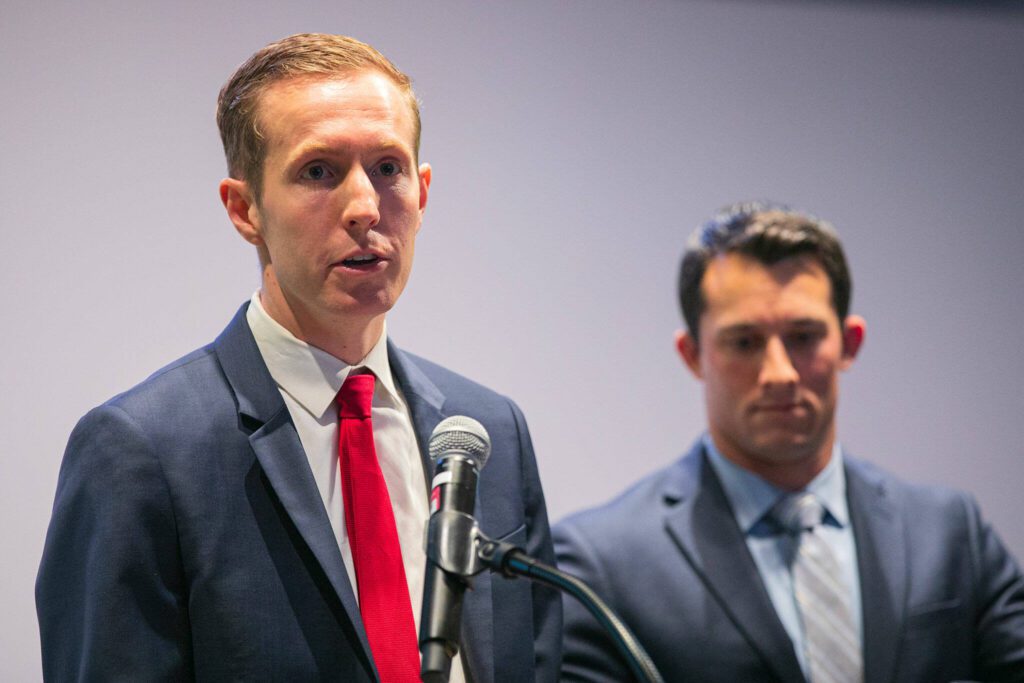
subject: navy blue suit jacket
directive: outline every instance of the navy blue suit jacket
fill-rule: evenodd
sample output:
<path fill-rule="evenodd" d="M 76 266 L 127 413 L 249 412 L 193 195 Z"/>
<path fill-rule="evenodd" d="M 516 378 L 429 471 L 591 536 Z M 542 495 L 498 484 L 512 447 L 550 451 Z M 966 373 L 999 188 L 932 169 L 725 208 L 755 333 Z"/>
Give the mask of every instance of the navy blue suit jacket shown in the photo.
<path fill-rule="evenodd" d="M 261 357 L 247 323 L 244 306 L 216 341 L 163 369 L 138 386 L 88 413 L 73 430 L 63 462 L 36 590 L 46 680 L 378 681 L 355 599 L 334 534 L 290 415 Z M 476 516 L 485 534 L 510 540 L 538 557 L 553 559 L 547 516 L 530 438 L 522 414 L 511 401 L 448 371 L 388 345 L 392 371 L 408 403 L 428 474 L 431 468 L 424 449 L 435 424 L 450 414 L 476 417 L 492 438 L 492 455 L 481 475 Z M 480 575 L 463 603 L 463 643 L 470 681 L 556 680 L 560 646 L 561 604 L 549 589 L 490 575 Z"/>
<path fill-rule="evenodd" d="M 646 478 L 608 505 L 572 516 L 554 527 L 556 554 L 561 568 L 585 579 L 633 630 L 668 682 L 804 681 L 791 641 L 778 618 L 720 485 L 699 443 L 684 458 Z M 849 507 L 857 546 L 862 595 L 865 679 L 869 683 L 932 683 L 951 680 L 1024 681 L 1024 577 L 991 528 L 981 521 L 975 501 L 961 492 L 909 485 L 867 464 L 844 456 Z M 629 675 L 588 613 L 566 600 L 562 680 L 629 681 Z"/>

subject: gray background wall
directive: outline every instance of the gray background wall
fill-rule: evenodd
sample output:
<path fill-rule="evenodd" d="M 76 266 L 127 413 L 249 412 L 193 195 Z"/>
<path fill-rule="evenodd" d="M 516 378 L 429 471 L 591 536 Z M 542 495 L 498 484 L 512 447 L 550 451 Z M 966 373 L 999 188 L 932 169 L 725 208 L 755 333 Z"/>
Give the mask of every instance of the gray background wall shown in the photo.
<path fill-rule="evenodd" d="M 1024 556 L 1021 494 L 1024 411 L 1020 277 L 1024 204 L 1024 15 L 998 4 L 965 11 L 952 3 L 760 2 L 727 1 L 395 2 L 15 2 L 3 0 L 0 10 L 0 335 L 2 448 L 0 464 L 1 680 L 33 680 L 40 676 L 32 590 L 63 447 L 73 424 L 84 411 L 218 333 L 235 309 L 258 286 L 255 253 L 235 235 L 216 197 L 224 166 L 212 114 L 216 92 L 231 70 L 258 46 L 289 33 L 312 30 L 353 34 L 374 44 L 413 75 L 424 109 L 423 158 L 434 166 L 434 182 L 412 281 L 389 323 L 395 340 L 518 399 L 530 421 L 553 519 L 602 500 L 681 453 L 702 427 L 700 390 L 673 353 L 672 334 L 679 324 L 673 292 L 676 264 L 689 230 L 719 205 L 750 197 L 774 197 L 828 217 L 844 235 L 855 276 L 854 308 L 869 320 L 868 345 L 844 381 L 839 434 L 849 449 L 908 477 L 970 489 L 1018 556 Z M 636 426 L 615 426 L 622 415 Z"/>

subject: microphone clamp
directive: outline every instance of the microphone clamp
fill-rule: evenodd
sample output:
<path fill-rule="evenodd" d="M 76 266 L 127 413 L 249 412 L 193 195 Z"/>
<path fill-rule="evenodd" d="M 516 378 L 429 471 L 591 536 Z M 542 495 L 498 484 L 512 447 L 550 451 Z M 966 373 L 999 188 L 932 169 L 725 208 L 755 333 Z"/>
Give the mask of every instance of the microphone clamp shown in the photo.
<path fill-rule="evenodd" d="M 473 516 L 453 510 L 438 510 L 432 514 L 427 525 L 426 552 L 428 561 L 444 570 L 447 574 L 459 577 L 467 581 L 487 568 L 478 555 L 478 548 L 482 542 L 490 542 L 479 528 Z"/>
<path fill-rule="evenodd" d="M 460 578 L 468 584 L 473 577 L 488 569 L 510 578 L 518 576 L 507 564 L 514 557 L 521 560 L 531 560 L 519 546 L 491 539 L 480 529 L 477 522 L 471 515 L 451 510 L 439 510 L 432 515 L 427 526 L 426 552 L 428 561 L 444 570 L 447 574 Z"/>

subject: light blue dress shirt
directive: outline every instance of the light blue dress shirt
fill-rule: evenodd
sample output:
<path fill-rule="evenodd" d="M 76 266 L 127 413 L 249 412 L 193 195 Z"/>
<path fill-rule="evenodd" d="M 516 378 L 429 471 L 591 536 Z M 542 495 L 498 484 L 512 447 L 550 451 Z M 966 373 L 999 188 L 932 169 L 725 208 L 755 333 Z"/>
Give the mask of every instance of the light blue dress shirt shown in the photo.
<path fill-rule="evenodd" d="M 725 458 L 715 446 L 710 436 L 706 433 L 702 439 L 711 464 L 720 481 L 756 566 L 779 618 L 793 642 L 797 657 L 806 677 L 808 673 L 805 651 L 805 635 L 795 597 L 789 561 L 795 551 L 795 538 L 779 531 L 765 515 L 786 492 Z M 828 466 L 805 487 L 821 502 L 827 511 L 821 531 L 822 537 L 834 553 L 849 588 L 855 629 L 863 649 L 861 593 L 855 541 L 849 515 L 841 448 L 836 443 Z"/>

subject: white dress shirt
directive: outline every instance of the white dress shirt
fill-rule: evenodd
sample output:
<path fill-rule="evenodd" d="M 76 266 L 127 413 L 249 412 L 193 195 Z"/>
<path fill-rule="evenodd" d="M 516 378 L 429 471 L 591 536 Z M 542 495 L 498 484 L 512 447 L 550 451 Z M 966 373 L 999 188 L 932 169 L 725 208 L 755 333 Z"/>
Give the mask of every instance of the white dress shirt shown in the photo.
<path fill-rule="evenodd" d="M 424 531 L 429 515 L 426 478 L 409 409 L 392 376 L 386 346 L 386 329 L 365 358 L 352 367 L 326 352 L 298 339 L 268 315 L 262 306 L 258 290 L 252 297 L 246 316 L 259 350 L 291 416 L 317 485 L 340 549 L 349 578 L 358 598 L 358 588 L 344 516 L 344 505 L 338 456 L 338 417 L 335 398 L 345 379 L 353 370 L 366 368 L 376 376 L 371 415 L 375 448 L 392 504 L 418 639 L 425 571 Z M 457 657 L 453 663 L 451 681 L 464 682 Z"/>

